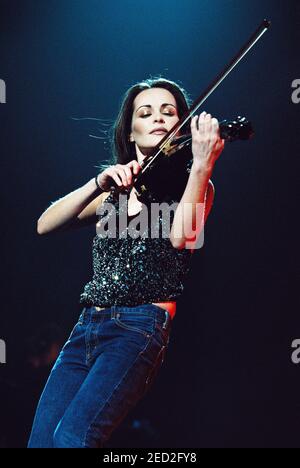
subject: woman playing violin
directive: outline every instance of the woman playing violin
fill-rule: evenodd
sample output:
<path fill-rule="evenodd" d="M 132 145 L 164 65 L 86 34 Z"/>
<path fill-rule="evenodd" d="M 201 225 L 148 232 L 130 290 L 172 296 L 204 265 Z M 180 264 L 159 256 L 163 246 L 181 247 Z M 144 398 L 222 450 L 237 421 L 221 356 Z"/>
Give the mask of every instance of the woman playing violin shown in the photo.
<path fill-rule="evenodd" d="M 194 231 L 199 204 L 204 207 L 204 224 L 211 209 L 214 196 L 214 187 L 210 179 L 216 162 L 224 147 L 224 141 L 220 138 L 218 121 L 205 111 L 198 116 L 194 116 L 190 122 L 193 161 L 186 186 L 175 212 L 168 238 L 106 238 L 96 235 L 93 241 L 93 278 L 85 286 L 79 301 L 84 306 L 79 318 L 53 367 L 38 404 L 28 445 L 29 448 L 101 448 L 128 413 L 146 393 L 155 379 L 164 359 L 176 310 L 176 299 L 181 295 L 191 256 L 204 225 Z M 186 92 L 175 82 L 161 78 L 156 78 L 137 83 L 126 92 L 113 128 L 112 163 L 87 183 L 52 204 L 39 218 L 37 228 L 39 235 L 61 230 L 68 230 L 98 223 L 97 209 L 110 199 L 112 183 L 121 191 L 126 189 L 128 196 L 128 218 L 134 220 L 140 214 L 142 207 L 133 184 L 135 176 L 139 174 L 145 158 L 187 110 L 189 100 Z M 193 208 L 189 210 L 183 209 L 186 204 Z"/>

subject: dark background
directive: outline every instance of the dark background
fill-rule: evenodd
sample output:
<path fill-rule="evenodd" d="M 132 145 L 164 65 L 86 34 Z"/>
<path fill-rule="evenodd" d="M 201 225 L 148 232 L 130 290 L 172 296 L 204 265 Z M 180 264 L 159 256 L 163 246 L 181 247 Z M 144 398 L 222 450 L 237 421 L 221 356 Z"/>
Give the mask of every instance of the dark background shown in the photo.
<path fill-rule="evenodd" d="M 112 120 L 116 117 L 123 93 L 135 82 L 157 74 L 181 83 L 194 100 L 230 59 L 265 17 L 272 21 L 272 27 L 202 108 L 220 119 L 246 115 L 253 123 L 257 132 L 253 141 L 228 144 L 215 166 L 212 178 L 216 189 L 214 205 L 206 226 L 204 247 L 195 253 L 184 293 L 179 301 L 166 360 L 152 390 L 128 416 L 109 441 L 109 447 L 299 447 L 300 387 L 300 367 L 291 362 L 292 341 L 300 337 L 298 232 L 299 106 L 291 102 L 292 80 L 300 78 L 299 55 L 300 10 L 298 1 L 238 0 L 118 1 L 74 0 L 12 1 L 0 0 L 0 77 L 7 85 L 7 104 L 0 104 L 2 230 L 0 336 L 7 344 L 7 364 L 0 365 L 1 399 L 0 447 L 25 447 L 39 393 L 51 368 L 47 359 L 35 369 L 32 356 L 49 351 L 51 342 L 59 347 L 68 336 L 81 310 L 79 295 L 92 274 L 91 242 L 96 230 L 92 228 L 40 237 L 36 231 L 36 221 L 49 204 L 84 184 L 97 173 L 96 164 L 109 157 L 109 151 L 103 140 L 88 135 L 102 136 L 97 121 L 71 119 L 86 117 Z"/>

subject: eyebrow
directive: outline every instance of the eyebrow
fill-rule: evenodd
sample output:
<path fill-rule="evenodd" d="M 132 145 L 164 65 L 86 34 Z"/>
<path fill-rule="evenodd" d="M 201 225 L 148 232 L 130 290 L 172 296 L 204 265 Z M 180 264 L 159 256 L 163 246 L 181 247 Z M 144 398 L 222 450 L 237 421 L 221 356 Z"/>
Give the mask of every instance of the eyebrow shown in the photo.
<path fill-rule="evenodd" d="M 168 103 L 164 103 L 160 106 L 163 107 L 169 105 L 173 106 L 176 110 L 176 106 L 172 105 L 174 104 Z M 139 107 L 136 111 L 136 112 L 142 107 L 146 107 L 151 108 L 152 106 L 148 104 L 149 105 L 143 105 Z"/>

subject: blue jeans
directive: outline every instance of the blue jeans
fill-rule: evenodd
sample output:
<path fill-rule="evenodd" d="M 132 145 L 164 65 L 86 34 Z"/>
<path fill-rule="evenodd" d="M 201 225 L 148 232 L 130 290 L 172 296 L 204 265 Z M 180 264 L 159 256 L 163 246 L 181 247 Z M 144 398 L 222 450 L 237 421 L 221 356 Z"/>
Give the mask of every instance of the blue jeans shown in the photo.
<path fill-rule="evenodd" d="M 143 304 L 135 307 L 115 306 L 98 310 L 93 306 L 84 308 L 67 341 L 63 347 L 52 369 L 38 404 L 29 441 L 28 448 L 94 448 L 103 447 L 104 442 L 108 440 L 114 429 L 118 426 L 128 413 L 145 394 L 154 380 L 163 362 L 169 339 L 171 320 L 169 312 L 154 304 Z"/>

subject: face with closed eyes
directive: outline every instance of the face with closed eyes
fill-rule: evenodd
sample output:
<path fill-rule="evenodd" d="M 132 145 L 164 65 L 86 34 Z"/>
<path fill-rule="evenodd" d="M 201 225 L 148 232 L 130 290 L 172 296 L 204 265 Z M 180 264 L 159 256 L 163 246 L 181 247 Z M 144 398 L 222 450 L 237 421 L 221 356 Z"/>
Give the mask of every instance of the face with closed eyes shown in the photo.
<path fill-rule="evenodd" d="M 175 99 L 171 92 L 163 88 L 151 88 L 142 91 L 137 95 L 133 103 L 133 112 L 131 126 L 130 141 L 135 143 L 138 162 L 141 162 L 147 154 L 151 153 L 151 151 L 160 141 L 164 136 L 176 123 L 179 119 L 178 115 L 177 104 Z M 159 134 L 150 132 L 161 127 L 167 132 Z"/>

